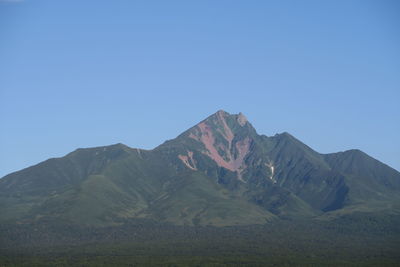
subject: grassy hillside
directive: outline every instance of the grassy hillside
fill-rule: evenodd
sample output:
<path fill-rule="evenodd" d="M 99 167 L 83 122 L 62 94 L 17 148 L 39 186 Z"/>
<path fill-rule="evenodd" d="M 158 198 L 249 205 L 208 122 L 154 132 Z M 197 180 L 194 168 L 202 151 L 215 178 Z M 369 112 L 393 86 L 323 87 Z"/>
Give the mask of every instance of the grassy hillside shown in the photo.
<path fill-rule="evenodd" d="M 0 180 L 0 223 L 34 223 L 44 220 L 64 221 L 72 224 L 103 227 L 122 224 L 131 219 L 147 219 L 179 225 L 202 225 L 229 226 L 263 224 L 267 222 L 284 219 L 296 220 L 311 219 L 320 216 L 326 220 L 353 213 L 362 212 L 399 211 L 400 173 L 386 165 L 357 150 L 321 155 L 289 134 L 283 133 L 270 137 L 259 135 L 242 114 L 232 115 L 223 111 L 218 111 L 195 126 L 152 150 L 133 149 L 122 144 L 77 150 L 63 157 L 49 160 L 6 176 Z"/>

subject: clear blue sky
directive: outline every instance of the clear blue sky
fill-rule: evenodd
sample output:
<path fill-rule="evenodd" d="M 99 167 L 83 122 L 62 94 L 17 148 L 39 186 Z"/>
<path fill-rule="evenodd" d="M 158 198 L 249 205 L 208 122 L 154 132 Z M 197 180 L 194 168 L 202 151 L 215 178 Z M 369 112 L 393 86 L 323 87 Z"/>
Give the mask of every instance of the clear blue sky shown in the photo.
<path fill-rule="evenodd" d="M 79 147 L 101 146 L 121 142 L 132 147 L 151 148 L 177 135 L 219 109 L 234 113 L 243 112 L 259 132 L 268 135 L 287 131 L 319 152 L 326 153 L 358 148 L 399 170 L 400 164 L 400 0 L 287 1 L 144 1 L 0 0 L 0 176 L 32 165 L 51 157 L 59 157 Z"/>

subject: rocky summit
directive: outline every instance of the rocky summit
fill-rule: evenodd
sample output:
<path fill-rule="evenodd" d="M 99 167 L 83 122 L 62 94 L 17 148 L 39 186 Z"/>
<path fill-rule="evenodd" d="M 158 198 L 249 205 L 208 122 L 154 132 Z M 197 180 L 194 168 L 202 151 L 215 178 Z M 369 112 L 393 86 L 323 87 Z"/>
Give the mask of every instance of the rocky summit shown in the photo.
<path fill-rule="evenodd" d="M 60 158 L 52 158 L 36 165 L 10 174 L 0 179 L 0 224 L 26 224 L 48 220 L 61 223 L 96 226 L 118 225 L 132 219 L 143 219 L 175 225 L 205 225 L 222 226 L 264 224 L 269 222 L 283 220 L 331 220 L 360 212 L 372 214 L 398 213 L 400 209 L 400 173 L 359 150 L 325 154 L 318 153 L 288 133 L 283 133 L 272 136 L 259 135 L 243 113 L 231 114 L 220 110 L 186 131 L 174 139 L 169 140 L 152 150 L 133 148 L 120 144 L 101 147 L 78 149 Z"/>

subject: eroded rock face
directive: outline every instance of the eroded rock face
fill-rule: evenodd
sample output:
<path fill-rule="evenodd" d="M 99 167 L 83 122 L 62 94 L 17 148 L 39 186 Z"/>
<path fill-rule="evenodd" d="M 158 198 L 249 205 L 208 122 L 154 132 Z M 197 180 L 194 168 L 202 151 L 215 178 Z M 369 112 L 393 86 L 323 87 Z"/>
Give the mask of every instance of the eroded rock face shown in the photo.
<path fill-rule="evenodd" d="M 197 170 L 196 163 L 196 162 L 193 158 L 193 152 L 188 150 L 187 155 L 178 155 L 179 159 L 189 168 L 193 170 Z"/>
<path fill-rule="evenodd" d="M 203 144 L 205 149 L 205 150 L 201 152 L 209 157 L 219 166 L 237 173 L 238 178 L 242 180 L 242 171 L 246 168 L 245 159 L 250 150 L 251 140 L 250 136 L 243 139 L 235 140 L 235 135 L 229 126 L 226 119 L 230 115 L 223 111 L 218 111 L 215 115 L 204 121 L 203 121 L 196 126 L 189 135 L 189 137 Z M 248 121 L 240 112 L 236 121 L 242 126 Z M 188 155 L 185 157 L 180 155 L 181 160 L 184 161 L 185 165 L 192 169 L 194 168 L 193 164 L 188 164 L 190 163 Z"/>

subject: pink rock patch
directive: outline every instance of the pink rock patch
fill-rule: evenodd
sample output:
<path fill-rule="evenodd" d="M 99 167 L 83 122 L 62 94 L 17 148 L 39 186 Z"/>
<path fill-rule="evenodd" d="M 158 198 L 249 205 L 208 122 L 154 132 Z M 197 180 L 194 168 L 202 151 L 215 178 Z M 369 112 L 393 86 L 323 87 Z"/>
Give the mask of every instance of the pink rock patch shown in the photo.
<path fill-rule="evenodd" d="M 227 124 L 225 119 L 224 114 L 223 112 L 219 112 L 217 113 L 219 121 L 222 123 L 224 129 L 223 133 L 222 131 L 220 131 L 225 137 L 229 144 L 231 144 L 234 137 L 234 135 L 231 130 Z"/>
<path fill-rule="evenodd" d="M 195 136 L 199 141 L 203 143 L 206 149 L 204 153 L 217 163 L 218 166 L 223 167 L 229 170 L 237 173 L 239 179 L 242 180 L 241 172 L 245 169 L 244 158 L 248 154 L 250 147 L 251 140 L 248 137 L 241 141 L 237 142 L 235 146 L 238 152 L 236 158 L 232 155 L 231 150 L 233 143 L 234 135 L 232 131 L 227 124 L 223 113 L 219 111 L 218 116 L 218 121 L 223 125 L 223 131 L 219 130 L 224 137 L 228 141 L 228 146 L 221 144 L 215 145 L 215 139 L 211 127 L 204 121 L 197 125 L 200 132 L 200 136 Z M 225 151 L 226 159 L 224 159 L 218 152 L 218 149 Z M 195 139 L 194 137 L 191 138 Z"/>
<path fill-rule="evenodd" d="M 236 143 L 236 147 L 238 151 L 238 153 L 237 157 L 233 162 L 233 167 L 236 169 L 238 169 L 244 165 L 244 159 L 247 154 L 248 154 L 250 147 L 250 138 L 246 137 L 245 139 L 240 141 Z"/>
<path fill-rule="evenodd" d="M 178 158 L 189 168 L 193 170 L 197 170 L 196 163 L 194 159 L 193 158 L 193 153 L 192 151 L 188 151 L 188 155 L 178 155 Z"/>

